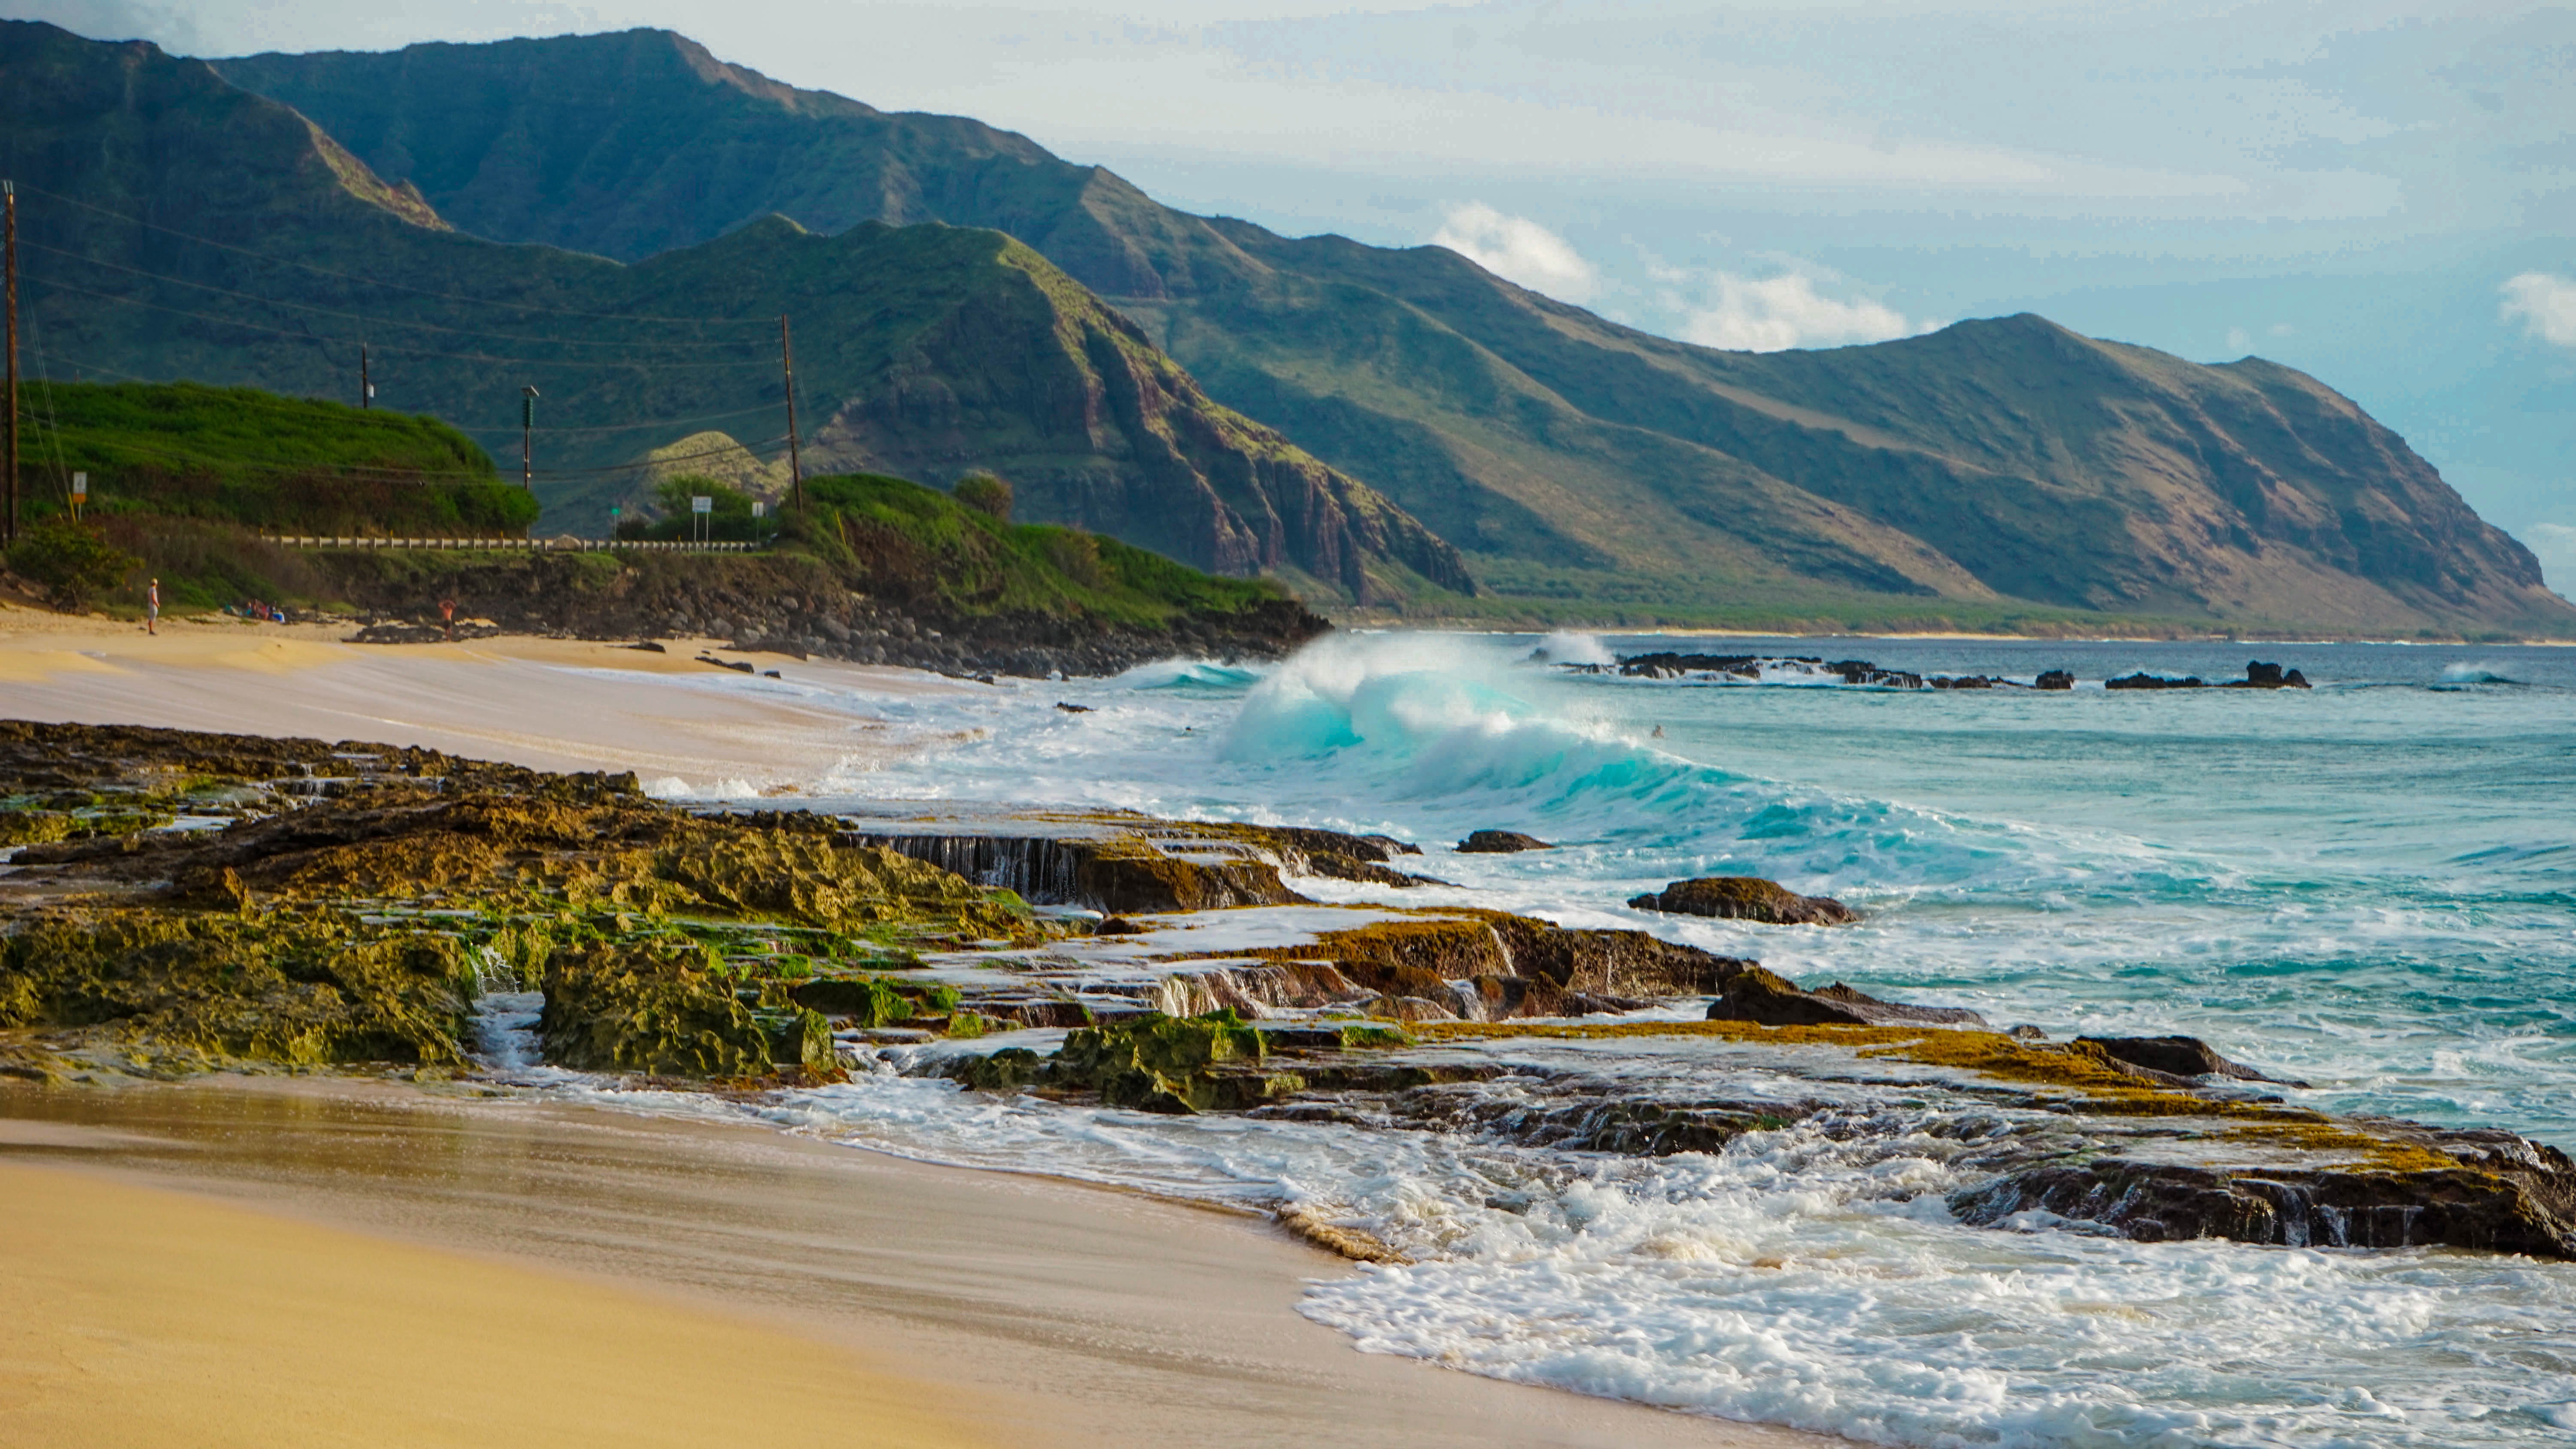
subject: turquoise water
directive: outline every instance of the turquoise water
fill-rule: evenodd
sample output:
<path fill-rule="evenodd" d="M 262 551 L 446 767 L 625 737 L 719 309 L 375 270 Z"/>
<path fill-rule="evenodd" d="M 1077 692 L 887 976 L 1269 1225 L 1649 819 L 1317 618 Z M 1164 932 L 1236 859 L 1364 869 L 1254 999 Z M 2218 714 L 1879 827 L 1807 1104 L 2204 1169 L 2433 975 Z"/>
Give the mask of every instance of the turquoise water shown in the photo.
<path fill-rule="evenodd" d="M 1393 634 L 1338 636 L 1265 670 L 1190 664 L 937 699 L 816 698 L 947 741 L 818 791 L 1066 803 L 1387 832 L 1425 845 L 1415 869 L 1459 884 L 1445 895 L 1576 924 L 1650 929 L 1781 970 L 2068 1033 L 2191 1032 L 2241 1059 L 2312 1083 L 2303 1104 L 2510 1128 L 2576 1149 L 2576 654 L 2548 649 L 1723 640 L 1706 651 L 1818 654 L 1916 671 L 2027 676 L 2062 666 L 2097 686 L 2067 692 L 1929 692 L 1633 680 L 1559 667 L 1675 641 Z M 1961 1226 L 1943 1203 L 1961 1185 L 1955 1104 L 1879 1104 L 1663 1160 L 1562 1153 L 1421 1130 L 1221 1117 L 1166 1119 L 988 1096 L 891 1070 L 764 1109 L 800 1129 L 895 1152 L 1241 1201 L 1294 1202 L 1380 1234 L 1420 1261 L 1316 1283 L 1303 1308 L 1371 1351 L 1416 1355 L 1484 1374 L 1892 1443 L 1929 1446 L 2544 1445 L 2576 1433 L 2576 1266 L 2464 1253 L 2130 1243 L 2052 1221 L 2003 1232 Z M 1721 870 L 1765 874 L 1863 906 L 1857 928 L 1780 929 L 1642 915 L 1624 900 L 1674 879 Z M 1606 1078 L 1740 1084 L 1745 1068 L 1711 1047 L 1593 1048 L 1579 1065 Z M 2099 679 L 2136 670 L 2239 678 L 2249 657 L 2299 667 L 2312 691 L 2102 692 Z M 1456 855 L 1446 844 L 1487 826 L 1533 832 L 1560 848 L 1513 857 Z"/>

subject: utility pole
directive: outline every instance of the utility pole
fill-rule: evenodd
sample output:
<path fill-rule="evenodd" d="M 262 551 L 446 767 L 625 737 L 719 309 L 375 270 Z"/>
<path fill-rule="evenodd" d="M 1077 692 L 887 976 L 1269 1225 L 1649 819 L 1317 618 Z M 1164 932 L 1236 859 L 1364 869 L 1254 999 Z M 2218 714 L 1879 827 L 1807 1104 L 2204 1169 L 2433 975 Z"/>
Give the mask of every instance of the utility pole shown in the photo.
<path fill-rule="evenodd" d="M 523 488 L 532 491 L 532 439 L 534 404 L 540 393 L 534 385 L 525 385 L 523 389 Z"/>
<path fill-rule="evenodd" d="M 371 408 L 373 390 L 370 377 L 368 347 L 362 343 L 361 354 L 361 410 Z"/>
<path fill-rule="evenodd" d="M 0 180 L 0 207 L 5 207 L 6 372 L 7 401 L 5 522 L 0 522 L 0 543 L 14 542 L 17 533 L 20 444 L 18 397 L 16 209 L 13 182 Z"/>
<path fill-rule="evenodd" d="M 792 339 L 787 314 L 780 317 L 783 363 L 791 458 L 791 480 L 794 503 L 800 515 L 805 511 L 801 483 L 801 457 L 796 420 L 792 354 Z"/>

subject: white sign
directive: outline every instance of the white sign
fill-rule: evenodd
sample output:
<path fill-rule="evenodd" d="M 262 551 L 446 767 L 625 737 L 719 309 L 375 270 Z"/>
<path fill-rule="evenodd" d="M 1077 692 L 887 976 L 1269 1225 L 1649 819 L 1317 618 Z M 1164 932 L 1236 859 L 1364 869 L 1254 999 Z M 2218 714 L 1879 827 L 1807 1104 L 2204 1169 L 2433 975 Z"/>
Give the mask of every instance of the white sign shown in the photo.
<path fill-rule="evenodd" d="M 712 497 L 699 495 L 691 497 L 691 509 L 694 514 L 712 514 Z"/>
<path fill-rule="evenodd" d="M 765 501 L 754 500 L 751 505 L 751 511 L 753 518 L 765 517 Z"/>
<path fill-rule="evenodd" d="M 72 474 L 72 492 L 75 497 L 86 497 L 88 490 L 88 481 L 86 472 L 82 471 Z"/>

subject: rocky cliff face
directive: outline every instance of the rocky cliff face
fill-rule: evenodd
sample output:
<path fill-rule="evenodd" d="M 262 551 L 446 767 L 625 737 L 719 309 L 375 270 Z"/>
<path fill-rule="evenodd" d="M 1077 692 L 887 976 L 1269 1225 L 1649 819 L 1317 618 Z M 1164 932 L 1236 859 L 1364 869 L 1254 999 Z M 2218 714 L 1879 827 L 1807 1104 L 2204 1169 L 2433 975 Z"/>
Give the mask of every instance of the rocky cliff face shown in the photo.
<path fill-rule="evenodd" d="M 823 229 L 936 220 L 1008 230 L 1133 318 L 1220 403 L 1275 426 L 1335 471 L 1379 491 L 1453 543 L 1501 593 L 1683 616 L 1750 596 L 1833 610 L 2051 607 L 2360 632 L 2576 632 L 2576 609 L 2544 588 L 2526 550 L 2479 520 L 2404 443 L 2318 381 L 2257 361 L 2217 369 L 2074 336 L 2032 318 L 1969 323 L 1931 338 L 1818 353 L 1731 355 L 1648 336 L 1515 288 L 1443 249 L 1385 250 L 1330 237 L 1300 239 L 1164 208 L 1113 174 L 1060 161 L 1024 138 L 959 118 L 893 114 L 763 80 L 666 31 L 225 62 L 227 75 L 297 105 L 388 178 L 414 180 L 446 217 L 483 236 L 552 241 L 628 257 L 712 236 L 770 209 Z"/>
<path fill-rule="evenodd" d="M 1246 574 L 1292 570 L 1361 603 L 1397 599 L 1419 588 L 1402 573 L 1463 594 L 1475 589 L 1456 550 L 1372 491 L 1312 458 L 1275 431 L 1211 402 L 1191 377 L 1150 344 L 1135 323 L 1099 302 L 1026 246 L 1003 242 L 991 254 L 1004 275 L 915 336 L 872 385 L 859 389 L 817 434 L 817 455 L 831 461 L 942 481 L 973 468 L 990 468 L 1013 480 L 1027 515 L 1105 531 L 1219 572 Z"/>
<path fill-rule="evenodd" d="M 634 497 L 654 469 L 618 466 L 717 421 L 767 454 L 783 454 L 785 414 L 774 318 L 795 318 L 803 421 L 823 420 L 807 465 L 902 471 L 935 483 L 984 467 L 1020 486 L 1023 519 L 1080 523 L 1218 572 L 1278 572 L 1319 595 L 1369 602 L 1473 585 L 1457 552 L 1380 495 L 1216 402 L 1136 327 L 1034 251 L 995 231 L 867 224 L 827 237 L 773 215 L 632 267 L 589 255 L 452 233 L 407 175 L 392 185 L 296 112 L 148 45 L 97 45 L 43 24 L 0 23 L 0 81 L 8 162 L 19 182 L 103 211 L 33 196 L 22 201 L 31 312 L 60 351 L 89 367 L 349 397 L 361 342 L 371 347 L 380 405 L 438 413 L 500 452 L 516 451 L 520 389 L 540 390 L 538 456 L 548 529 L 599 527 L 610 502 Z M 689 86 L 866 120 L 866 107 L 786 91 L 692 53 L 670 52 Z M 440 92 L 437 127 L 482 116 L 471 76 Z M 399 126 L 371 137 L 377 152 L 404 159 Z M 577 197 L 590 182 L 557 176 L 552 194 Z"/>

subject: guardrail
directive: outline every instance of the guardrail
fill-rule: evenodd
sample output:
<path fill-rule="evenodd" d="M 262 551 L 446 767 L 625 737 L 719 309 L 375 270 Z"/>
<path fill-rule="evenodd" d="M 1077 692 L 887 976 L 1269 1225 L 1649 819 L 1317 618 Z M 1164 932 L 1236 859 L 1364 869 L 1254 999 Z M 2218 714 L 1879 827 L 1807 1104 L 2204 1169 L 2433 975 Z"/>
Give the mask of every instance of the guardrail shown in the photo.
<path fill-rule="evenodd" d="M 283 547 L 385 549 L 660 552 L 706 553 L 713 552 L 751 552 L 767 546 L 761 543 L 578 539 L 567 537 L 548 539 L 508 538 L 419 538 L 379 537 L 267 536 L 262 541 Z"/>

